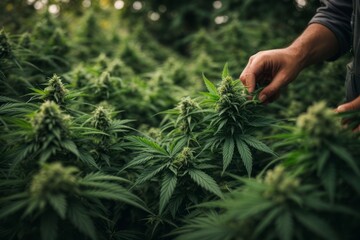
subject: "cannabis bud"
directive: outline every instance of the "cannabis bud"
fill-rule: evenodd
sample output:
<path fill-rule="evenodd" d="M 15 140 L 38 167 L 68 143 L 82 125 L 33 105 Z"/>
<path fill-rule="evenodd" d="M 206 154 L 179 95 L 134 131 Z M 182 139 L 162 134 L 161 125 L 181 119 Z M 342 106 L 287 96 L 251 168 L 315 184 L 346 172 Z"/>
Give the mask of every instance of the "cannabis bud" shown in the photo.
<path fill-rule="evenodd" d="M 9 59 L 13 58 L 13 54 L 11 46 L 5 33 L 3 30 L 0 30 L 0 59 Z"/>
<path fill-rule="evenodd" d="M 52 36 L 50 37 L 49 42 L 49 43 L 52 48 L 52 50 L 53 54 L 58 55 L 60 56 L 65 54 L 68 52 L 69 48 L 68 44 L 66 40 L 65 35 L 61 28 L 56 28 Z"/>
<path fill-rule="evenodd" d="M 38 113 L 34 116 L 32 124 L 35 132 L 36 141 L 40 141 L 44 142 L 48 140 L 46 139 L 52 138 L 60 141 L 62 137 L 68 133 L 68 125 L 70 120 L 70 116 L 62 113 L 59 106 L 55 102 L 51 101 L 46 101 L 41 105 Z"/>
<path fill-rule="evenodd" d="M 111 85 L 110 75 L 109 72 L 105 71 L 106 72 L 103 72 L 97 80 L 95 84 L 96 88 L 95 93 L 101 96 L 101 98 L 109 98 L 109 89 Z"/>
<path fill-rule="evenodd" d="M 74 167 L 64 167 L 60 162 L 54 162 L 56 163 L 43 164 L 40 171 L 33 178 L 30 187 L 30 194 L 35 197 L 42 197 L 50 193 L 57 193 L 73 191 L 77 188 L 77 178 L 75 174 L 78 172 L 78 169 Z"/>
<path fill-rule="evenodd" d="M 234 88 L 233 80 L 230 76 L 226 76 L 221 82 L 220 86 L 218 87 L 218 91 L 221 96 L 229 94 L 236 94 L 236 92 Z"/>
<path fill-rule="evenodd" d="M 109 112 L 102 106 L 98 106 L 93 113 L 93 115 L 91 123 L 93 127 L 102 131 L 106 131 L 110 126 L 111 124 L 111 120 Z"/>
<path fill-rule="evenodd" d="M 101 71 L 105 70 L 108 66 L 108 62 L 109 60 L 105 54 L 103 53 L 101 53 L 96 60 L 96 62 L 100 67 Z"/>
<path fill-rule="evenodd" d="M 65 104 L 65 98 L 68 91 L 64 86 L 60 77 L 55 74 L 54 74 L 52 78 L 48 81 L 47 87 L 44 89 L 45 95 L 45 99 L 48 100 L 53 101 L 59 105 L 62 106 Z"/>
<path fill-rule="evenodd" d="M 31 37 L 29 33 L 27 32 L 26 32 L 22 34 L 19 40 L 19 45 L 24 48 L 27 49 L 29 49 L 31 46 Z"/>
<path fill-rule="evenodd" d="M 245 103 L 247 99 L 244 93 L 239 81 L 235 81 L 229 76 L 228 76 L 223 79 L 218 88 L 218 90 L 220 97 L 217 103 L 217 104 L 216 108 L 219 113 L 223 112 L 228 114 L 231 115 L 238 114 L 240 113 L 240 109 L 244 107 L 246 105 L 242 104 Z"/>
<path fill-rule="evenodd" d="M 281 165 L 276 167 L 272 170 L 267 171 L 267 173 L 264 179 L 264 184 L 268 186 L 265 192 L 264 191 L 264 196 L 269 199 L 273 199 L 275 201 L 279 203 L 284 202 L 288 197 L 291 194 L 299 187 L 300 183 L 300 182 L 297 178 L 290 176 L 285 172 L 285 168 Z"/>
<path fill-rule="evenodd" d="M 187 116 L 193 111 L 200 108 L 198 104 L 192 99 L 190 97 L 186 97 L 181 100 L 177 107 L 180 111 L 180 115 L 185 116 L 183 117 Z"/>
<path fill-rule="evenodd" d="M 182 151 L 178 154 L 173 162 L 173 164 L 176 168 L 180 169 L 183 166 L 187 166 L 190 161 L 191 163 L 194 158 L 193 151 L 192 149 L 188 147 L 184 147 Z"/>
<path fill-rule="evenodd" d="M 340 122 L 335 118 L 335 114 L 332 110 L 327 107 L 325 102 L 321 101 L 308 108 L 307 112 L 299 116 L 296 123 L 297 127 L 303 132 L 307 134 L 315 140 L 314 144 L 320 144 L 321 140 L 331 137 L 336 137 L 338 134 L 340 129 Z"/>

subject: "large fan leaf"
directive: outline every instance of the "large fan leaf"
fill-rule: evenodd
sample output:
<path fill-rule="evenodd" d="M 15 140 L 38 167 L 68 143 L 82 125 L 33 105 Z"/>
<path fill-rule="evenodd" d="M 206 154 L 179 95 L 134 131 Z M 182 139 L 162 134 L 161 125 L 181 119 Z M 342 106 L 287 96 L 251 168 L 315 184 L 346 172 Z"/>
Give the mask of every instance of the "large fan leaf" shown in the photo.
<path fill-rule="evenodd" d="M 66 215 L 67 204 L 65 196 L 62 194 L 59 194 L 55 195 L 49 195 L 48 198 L 50 204 L 53 208 L 58 214 L 62 219 L 65 219 Z"/>
<path fill-rule="evenodd" d="M 247 171 L 249 177 L 251 176 L 252 168 L 252 156 L 251 152 L 249 148 L 245 142 L 238 138 L 237 140 L 236 138 L 236 145 L 239 153 Z"/>
<path fill-rule="evenodd" d="M 225 172 L 225 171 L 231 162 L 233 157 L 234 151 L 234 140 L 231 138 L 226 138 L 223 147 L 223 172 Z"/>
<path fill-rule="evenodd" d="M 270 154 L 275 155 L 274 151 L 265 144 L 260 141 L 254 137 L 253 137 L 249 135 L 243 135 L 245 136 L 241 136 L 241 139 L 247 143 L 250 146 L 260 151 L 265 152 Z"/>
<path fill-rule="evenodd" d="M 160 194 L 160 203 L 159 208 L 160 214 L 162 213 L 166 205 L 169 201 L 175 189 L 177 182 L 177 177 L 175 174 L 167 172 L 167 173 L 164 174 L 162 181 L 161 189 Z"/>
<path fill-rule="evenodd" d="M 194 169 L 190 169 L 188 172 L 193 181 L 203 188 L 213 193 L 221 198 L 223 197 L 223 195 L 218 185 L 213 178 L 204 172 L 200 170 Z"/>

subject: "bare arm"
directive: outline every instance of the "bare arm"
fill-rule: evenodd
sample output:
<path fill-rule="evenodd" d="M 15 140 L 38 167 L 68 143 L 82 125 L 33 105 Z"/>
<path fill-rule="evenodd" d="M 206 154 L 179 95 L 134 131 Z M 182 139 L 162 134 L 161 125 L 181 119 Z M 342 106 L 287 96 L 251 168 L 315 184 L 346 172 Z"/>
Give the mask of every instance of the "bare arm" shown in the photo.
<path fill-rule="evenodd" d="M 254 91 L 256 83 L 263 83 L 268 84 L 262 91 L 260 94 L 260 100 L 263 102 L 273 101 L 279 94 L 280 89 L 294 80 L 302 69 L 310 65 L 330 58 L 336 55 L 339 50 L 339 43 L 334 33 L 326 27 L 320 24 L 314 23 L 309 25 L 301 35 L 287 48 L 264 51 L 259 52 L 251 57 L 247 65 L 240 76 L 240 80 L 248 87 L 250 93 Z"/>

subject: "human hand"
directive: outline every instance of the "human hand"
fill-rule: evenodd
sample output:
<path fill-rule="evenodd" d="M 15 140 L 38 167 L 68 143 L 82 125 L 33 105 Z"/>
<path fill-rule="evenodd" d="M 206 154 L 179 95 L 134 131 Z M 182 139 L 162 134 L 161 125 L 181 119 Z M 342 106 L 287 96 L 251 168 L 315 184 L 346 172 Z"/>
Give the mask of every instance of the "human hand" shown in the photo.
<path fill-rule="evenodd" d="M 249 93 L 253 93 L 257 84 L 264 85 L 266 87 L 259 93 L 259 100 L 264 103 L 272 102 L 277 99 L 280 93 L 280 90 L 296 78 L 299 73 L 304 67 L 301 59 L 303 59 L 301 55 L 297 49 L 288 47 L 288 48 L 262 51 L 250 57 L 247 65 L 239 77 L 242 82 L 248 89 Z"/>
<path fill-rule="evenodd" d="M 355 99 L 351 101 L 341 105 L 337 107 L 336 112 L 338 113 L 342 113 L 351 111 L 360 110 L 360 96 Z M 354 133 L 355 132 L 360 132 L 360 125 L 357 125 L 352 129 Z M 348 125 L 348 123 L 352 120 L 346 119 L 348 120 L 345 120 L 344 124 Z"/>

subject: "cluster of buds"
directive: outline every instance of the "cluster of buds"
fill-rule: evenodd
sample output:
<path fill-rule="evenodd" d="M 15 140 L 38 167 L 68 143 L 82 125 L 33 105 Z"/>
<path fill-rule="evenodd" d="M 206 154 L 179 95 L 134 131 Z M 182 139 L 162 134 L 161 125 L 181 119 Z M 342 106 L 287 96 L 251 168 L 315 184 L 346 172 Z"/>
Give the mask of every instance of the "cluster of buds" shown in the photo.
<path fill-rule="evenodd" d="M 98 106 L 93 113 L 93 115 L 91 123 L 93 127 L 102 131 L 107 131 L 111 124 L 111 120 L 110 113 L 102 106 Z"/>
<path fill-rule="evenodd" d="M 227 77 L 223 79 L 219 87 L 218 88 L 218 92 L 220 96 L 220 98 L 217 105 L 217 110 L 220 112 L 225 109 L 233 109 L 235 105 L 239 106 L 243 104 L 247 99 L 242 87 L 241 86 L 239 81 L 235 81 L 229 76 L 227 76 Z"/>
<path fill-rule="evenodd" d="M 182 101 L 178 104 L 177 108 L 179 111 L 179 117 L 177 121 L 179 125 L 180 130 L 185 133 L 189 133 L 192 132 L 192 126 L 191 122 L 195 120 L 196 122 L 196 115 L 192 114 L 195 111 L 200 109 L 200 106 L 194 100 L 189 97 L 187 97 L 182 99 Z"/>
<path fill-rule="evenodd" d="M 77 187 L 77 178 L 76 174 L 78 171 L 78 169 L 74 167 L 64 167 L 59 161 L 54 163 L 46 164 L 42 165 L 41 170 L 33 178 L 30 187 L 30 192 L 31 196 L 38 198 L 44 197 L 48 194 L 54 194 L 68 192 L 72 192 L 76 191 Z"/>
<path fill-rule="evenodd" d="M 312 143 L 316 145 L 321 144 L 322 139 L 326 139 L 334 137 L 337 137 L 341 128 L 340 123 L 336 118 L 334 112 L 326 106 L 326 103 L 322 101 L 322 102 L 317 103 L 312 106 L 308 108 L 307 112 L 299 116 L 296 123 L 297 126 L 300 131 L 307 134 L 312 139 Z"/>
<path fill-rule="evenodd" d="M 265 198 L 273 200 L 278 203 L 282 203 L 288 199 L 288 196 L 296 192 L 300 184 L 300 180 L 296 178 L 291 176 L 285 172 L 285 168 L 281 165 L 276 167 L 272 170 L 267 171 L 267 173 L 263 181 L 266 186 L 267 184 L 267 187 L 264 193 Z"/>
<path fill-rule="evenodd" d="M 5 33 L 3 30 L 0 30 L 0 59 L 9 59 L 13 58 L 13 54 L 11 46 Z"/>
<path fill-rule="evenodd" d="M 195 110 L 196 110 L 200 108 L 198 104 L 190 97 L 184 97 L 180 102 L 177 107 L 178 110 L 179 108 L 180 114 L 180 115 L 184 117 L 189 115 L 189 114 Z"/>
<path fill-rule="evenodd" d="M 36 114 L 33 119 L 32 125 L 35 133 L 36 141 L 45 142 L 50 138 L 55 139 L 61 141 L 62 136 L 66 135 L 68 132 L 68 127 L 70 120 L 70 116 L 62 113 L 59 106 L 55 102 L 51 101 L 46 101 L 40 106 L 40 110 Z"/>
<path fill-rule="evenodd" d="M 126 65 L 124 62 L 118 59 L 115 59 L 109 63 L 107 69 L 111 74 L 112 76 L 121 77 L 121 78 L 131 76 L 134 74 L 131 68 L 127 66 Z"/>
<path fill-rule="evenodd" d="M 109 98 L 109 89 L 111 85 L 111 82 L 110 73 L 106 71 L 102 73 L 95 83 L 95 93 L 103 98 L 104 98 L 105 95 L 106 100 L 108 98 Z"/>
<path fill-rule="evenodd" d="M 19 45 L 23 48 L 28 49 L 31 47 L 31 35 L 27 32 L 23 33 L 20 37 L 19 41 Z"/>
<path fill-rule="evenodd" d="M 61 106 L 63 106 L 65 105 L 65 101 L 66 95 L 68 91 L 65 87 L 60 77 L 55 74 L 54 74 L 52 78 L 48 81 L 47 87 L 44 89 L 45 95 L 45 99 L 50 101 L 54 101 L 56 103 Z"/>
<path fill-rule="evenodd" d="M 156 141 L 160 141 L 162 138 L 162 134 L 161 129 L 152 127 L 150 128 L 146 131 L 146 132 L 148 136 Z"/>
<path fill-rule="evenodd" d="M 68 44 L 66 40 L 65 35 L 62 29 L 60 28 L 56 28 L 52 36 L 50 37 L 49 42 L 49 43 L 52 48 L 52 53 L 59 56 L 64 55 L 68 52 L 69 48 Z"/>
<path fill-rule="evenodd" d="M 104 53 L 101 53 L 96 59 L 96 63 L 100 68 L 101 71 L 104 71 L 106 68 L 107 70 L 109 59 Z"/>
<path fill-rule="evenodd" d="M 182 151 L 177 155 L 175 159 L 172 163 L 172 165 L 176 167 L 177 169 L 181 169 L 184 166 L 188 166 L 188 164 L 192 162 L 194 158 L 193 151 L 192 149 L 188 147 L 184 147 Z"/>

